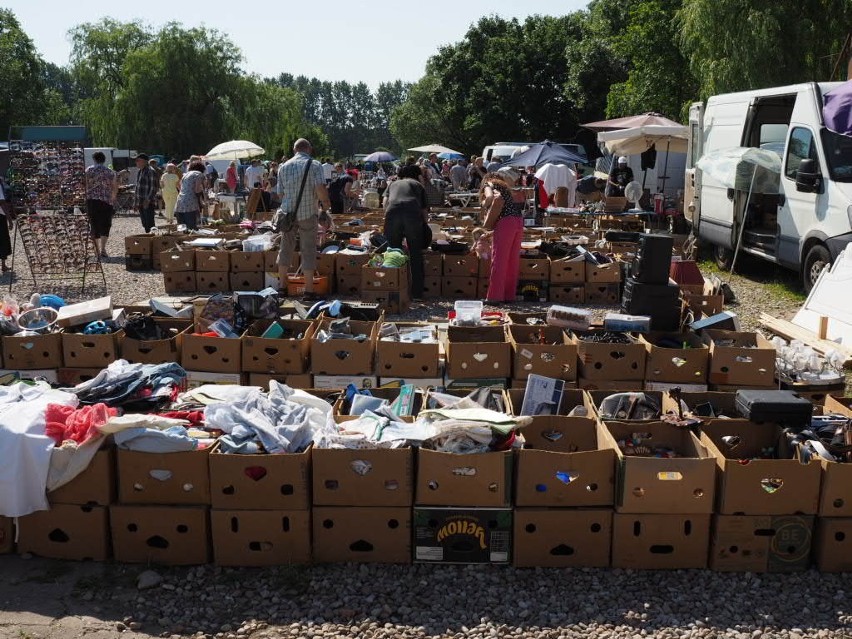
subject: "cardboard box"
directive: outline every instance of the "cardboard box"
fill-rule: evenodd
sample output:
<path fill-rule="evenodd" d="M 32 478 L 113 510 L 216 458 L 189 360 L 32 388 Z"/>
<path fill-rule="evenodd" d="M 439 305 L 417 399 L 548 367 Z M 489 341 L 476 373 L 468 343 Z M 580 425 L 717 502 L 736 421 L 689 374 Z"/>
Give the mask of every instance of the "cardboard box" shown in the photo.
<path fill-rule="evenodd" d="M 713 519 L 713 531 L 710 554 L 709 567 L 716 571 L 733 571 L 763 573 L 780 573 L 805 571 L 809 568 L 814 516 L 741 516 L 717 515 Z"/>
<path fill-rule="evenodd" d="M 718 514 L 771 515 L 816 514 L 819 506 L 822 468 L 818 459 L 813 459 L 806 465 L 793 458 L 794 452 L 788 448 L 781 426 L 769 423 L 755 423 L 742 419 L 716 419 L 702 425 L 701 442 L 715 458 L 717 467 L 717 510 Z M 761 458 L 767 448 L 773 449 L 778 459 Z M 723 437 L 739 437 L 737 444 L 732 447 L 726 444 Z"/>
<path fill-rule="evenodd" d="M 106 561 L 110 556 L 109 517 L 106 507 L 82 505 L 56 504 L 47 511 L 40 511 L 17 519 L 18 534 L 17 549 L 19 554 L 29 553 L 42 557 L 54 559 Z"/>
<path fill-rule="evenodd" d="M 235 272 L 229 273 L 229 278 L 230 290 L 237 291 L 258 291 L 263 289 L 265 285 L 265 275 L 263 271 L 250 272 L 250 271 Z"/>
<path fill-rule="evenodd" d="M 423 254 L 424 270 L 425 276 L 428 278 L 436 278 L 440 279 L 443 275 L 443 254 L 426 250 Z"/>
<path fill-rule="evenodd" d="M 519 280 L 535 280 L 550 281 L 551 266 L 550 259 L 545 256 L 534 258 L 521 258 L 519 264 Z"/>
<path fill-rule="evenodd" d="M 367 375 L 362 376 L 356 375 L 314 375 L 313 380 L 313 387 L 317 389 L 343 389 L 352 383 L 356 388 L 367 389 L 376 388 L 378 385 L 378 377 Z"/>
<path fill-rule="evenodd" d="M 582 340 L 582 336 L 572 335 L 572 340 L 578 347 L 579 369 L 580 377 L 589 380 L 629 380 L 644 381 L 645 375 L 646 359 L 647 355 L 644 345 L 635 340 L 629 344 L 596 343 Z"/>
<path fill-rule="evenodd" d="M 695 313 L 699 313 L 705 316 L 711 316 L 720 313 L 724 310 L 724 296 L 720 294 L 718 295 L 708 295 L 688 293 L 684 293 L 684 299 L 689 309 Z"/>
<path fill-rule="evenodd" d="M 263 251 L 264 259 L 264 270 L 267 272 L 278 272 L 279 266 L 278 261 L 279 249 L 273 249 L 271 250 Z"/>
<path fill-rule="evenodd" d="M 310 563 L 311 558 L 311 510 L 212 510 L 211 515 L 212 544 L 215 563 L 220 566 L 275 566 Z"/>
<path fill-rule="evenodd" d="M 396 507 L 411 506 L 413 499 L 414 472 L 413 467 L 413 452 L 412 448 L 345 450 L 347 449 L 317 449 L 313 451 L 312 469 L 313 477 L 313 500 L 316 506 L 379 506 Z"/>
<path fill-rule="evenodd" d="M 172 272 L 163 274 L 165 293 L 169 295 L 194 292 L 197 290 L 206 291 L 211 290 L 206 285 L 202 289 L 201 283 L 196 281 L 196 273 L 187 271 L 185 272 Z"/>
<path fill-rule="evenodd" d="M 404 384 L 411 384 L 418 388 L 425 389 L 429 388 L 438 389 L 444 387 L 444 377 L 426 378 L 420 378 L 382 377 L 378 378 L 378 387 L 403 385 Z"/>
<path fill-rule="evenodd" d="M 585 282 L 598 284 L 603 283 L 620 283 L 622 279 L 621 263 L 617 262 L 613 262 L 608 264 L 599 265 L 586 261 L 585 264 Z"/>
<path fill-rule="evenodd" d="M 315 507 L 312 514 L 313 544 L 313 560 L 320 563 L 362 562 L 371 563 L 392 563 L 411 564 L 411 508 L 321 507 Z"/>
<path fill-rule="evenodd" d="M 585 304 L 585 285 L 579 284 L 572 286 L 557 286 L 551 285 L 549 292 L 550 302 L 555 304 L 568 305 Z"/>
<path fill-rule="evenodd" d="M 479 280 L 476 276 L 461 277 L 451 276 L 444 276 L 442 279 L 442 297 L 453 299 L 471 299 L 477 297 Z"/>
<path fill-rule="evenodd" d="M 640 391 L 644 389 L 646 385 L 643 381 L 637 380 L 612 380 L 596 379 L 590 380 L 580 376 L 577 383 L 579 389 L 590 391 Z"/>
<path fill-rule="evenodd" d="M 602 447 L 594 420 L 580 417 L 545 416 L 533 418 L 533 423 L 523 430 L 530 435 L 525 448 L 517 451 L 517 468 L 515 505 L 519 507 L 576 507 L 611 506 L 614 502 L 615 474 L 615 453 L 610 449 Z"/>
<path fill-rule="evenodd" d="M 183 337 L 181 348 L 181 365 L 188 370 L 211 372 L 234 373 L 241 373 L 241 349 L 242 343 L 240 339 L 232 338 L 208 337 L 194 333 L 188 332 Z"/>
<path fill-rule="evenodd" d="M 141 235 L 133 235 L 125 237 L 125 253 L 129 255 L 150 256 L 152 255 L 152 236 L 147 234 L 143 234 Z"/>
<path fill-rule="evenodd" d="M 96 368 L 63 368 L 57 369 L 56 374 L 59 385 L 63 387 L 73 387 L 85 381 L 89 381 L 98 375 L 102 370 L 101 366 Z"/>
<path fill-rule="evenodd" d="M 644 385 L 644 389 L 651 391 L 660 391 L 665 393 L 674 389 L 679 389 L 683 392 L 696 393 L 700 393 L 707 392 L 710 387 L 706 384 L 690 384 L 675 382 L 656 382 L 646 381 Z"/>
<path fill-rule="evenodd" d="M 410 307 L 410 291 L 406 288 L 398 291 L 372 290 L 361 290 L 358 294 L 362 301 L 379 304 L 387 314 L 398 315 L 407 312 Z"/>
<path fill-rule="evenodd" d="M 815 538 L 813 543 L 815 564 L 820 572 L 852 572 L 852 518 L 832 518 L 820 517 L 817 521 Z"/>
<path fill-rule="evenodd" d="M 586 413 L 586 418 L 594 421 L 594 407 L 588 394 L 573 388 L 568 388 L 568 384 L 563 390 L 561 403 L 557 410 L 557 416 L 567 416 L 573 409 L 584 409 Z M 527 389 L 523 388 L 513 388 L 507 391 L 511 415 L 520 416 Z M 530 436 L 533 447 L 546 448 L 550 450 L 560 450 L 564 452 L 570 452 L 570 448 L 561 448 L 545 445 L 545 438 L 539 434 Z M 532 424 L 547 424 L 546 415 L 538 415 Z M 529 431 L 532 433 L 537 431 Z"/>
<path fill-rule="evenodd" d="M 776 351 L 770 342 L 760 334 L 707 329 L 702 332 L 702 337 L 710 349 L 709 380 L 711 384 L 736 385 L 775 386 Z"/>
<path fill-rule="evenodd" d="M 585 303 L 592 305 L 614 305 L 619 303 L 621 298 L 619 284 L 589 283 L 585 283 Z"/>
<path fill-rule="evenodd" d="M 212 294 L 231 291 L 230 278 L 230 273 L 219 271 L 210 271 L 208 272 L 200 272 L 196 273 L 196 288 L 200 293 Z"/>
<path fill-rule="evenodd" d="M 344 276 L 350 278 L 354 278 L 358 280 L 357 285 L 360 285 L 361 268 L 366 265 L 370 258 L 369 253 L 351 254 L 337 253 L 335 263 L 335 272 L 338 277 Z"/>
<path fill-rule="evenodd" d="M 295 389 L 307 389 L 314 388 L 313 376 L 309 373 L 305 374 L 291 375 L 284 375 L 260 373 L 249 373 L 247 376 L 247 385 L 260 387 L 265 389 L 269 389 L 269 381 L 274 380 Z"/>
<path fill-rule="evenodd" d="M 442 293 L 441 283 L 443 279 L 439 276 L 426 276 L 424 279 L 423 295 L 424 299 L 432 299 L 441 297 Z"/>
<path fill-rule="evenodd" d="M 192 320 L 168 319 L 154 319 L 166 335 L 172 335 L 163 339 L 145 340 L 133 339 L 124 334 L 119 342 L 119 348 L 122 358 L 134 363 L 157 364 L 168 361 L 180 361 L 180 353 L 184 333 L 192 328 Z"/>
<path fill-rule="evenodd" d="M 513 455 L 511 451 L 493 452 L 477 454 L 458 454 L 439 452 L 420 448 L 418 452 L 418 456 L 415 503 L 419 506 L 454 506 L 484 508 L 501 508 L 511 506 L 513 470 Z"/>
<path fill-rule="evenodd" d="M 436 377 L 439 373 L 439 367 L 440 347 L 437 341 L 433 343 L 421 343 L 386 341 L 379 339 L 377 343 L 377 372 L 382 375 L 417 378 L 423 378 Z M 424 323 L 395 323 L 399 330 L 429 325 Z"/>
<path fill-rule="evenodd" d="M 159 253 L 160 263 L 160 269 L 163 273 L 180 272 L 186 272 L 196 270 L 195 250 L 171 250 Z"/>
<path fill-rule="evenodd" d="M 23 380 L 36 381 L 44 381 L 50 384 L 58 384 L 58 374 L 56 369 L 33 369 L 31 370 L 0 370 L 0 384 L 7 385 Z"/>
<path fill-rule="evenodd" d="M 186 385 L 187 389 L 197 388 L 204 385 L 210 384 L 233 385 L 240 385 L 243 376 L 239 373 L 214 373 L 198 371 L 186 371 L 187 375 L 186 380 Z"/>
<path fill-rule="evenodd" d="M 571 259 L 566 259 L 552 260 L 550 264 L 550 281 L 552 285 L 556 285 L 563 286 L 571 284 L 580 284 L 585 281 L 586 261 L 582 256 Z"/>
<path fill-rule="evenodd" d="M 361 275 L 361 284 L 364 291 L 371 290 L 396 291 L 408 286 L 408 272 L 407 268 L 391 268 L 373 267 L 366 265 L 362 268 Z"/>
<path fill-rule="evenodd" d="M 476 279 L 480 274 L 479 259 L 475 254 L 471 253 L 466 255 L 444 255 L 443 266 L 443 277 Z"/>
<path fill-rule="evenodd" d="M 239 251 L 233 251 L 230 255 L 230 273 L 262 273 L 265 269 L 265 257 L 264 252 L 260 251 L 249 252 Z M 237 290 L 257 290 L 256 289 L 239 289 Z"/>
<path fill-rule="evenodd" d="M 513 378 L 518 379 L 527 379 L 531 373 L 547 377 L 572 381 L 577 379 L 578 363 L 577 359 L 578 347 L 561 328 L 553 326 L 536 326 L 512 324 L 508 328 L 513 357 Z"/>
<path fill-rule="evenodd" d="M 360 296 L 361 290 L 361 285 L 360 276 L 342 276 L 338 275 L 336 279 L 336 289 L 338 294 L 344 296 Z"/>
<path fill-rule="evenodd" d="M 545 567 L 549 568 L 592 567 L 604 568 L 610 566 L 610 560 L 613 512 L 608 509 L 538 509 L 516 508 L 514 512 L 514 542 L 513 565 L 517 567 Z"/>
<path fill-rule="evenodd" d="M 62 342 L 62 336 L 59 332 L 50 334 L 21 337 L 13 336 L 2 336 L 3 361 L 6 367 L 10 369 L 26 370 L 39 369 L 55 369 L 63 367 Z"/>
<path fill-rule="evenodd" d="M 599 442 L 615 451 L 617 456 L 616 495 L 616 511 L 623 513 L 659 513 L 708 514 L 713 512 L 714 505 L 716 472 L 715 460 L 691 432 L 662 422 L 623 423 L 619 422 L 598 423 Z M 671 448 L 681 456 L 673 458 L 661 458 L 638 456 L 625 456 L 616 442 L 631 438 L 638 429 L 650 435 L 654 446 Z"/>
<path fill-rule="evenodd" d="M 353 376 L 372 375 L 374 368 L 374 361 L 377 333 L 377 323 L 352 320 L 349 324 L 354 335 L 365 334 L 367 339 L 360 342 L 353 339 L 337 339 L 321 342 L 314 336 L 311 340 L 311 371 L 315 376 L 328 375 L 348 375 Z M 316 332 L 328 328 L 330 320 L 321 320 Z"/>
<path fill-rule="evenodd" d="M 169 234 L 149 236 L 151 243 L 151 253 L 153 257 L 158 258 L 161 253 L 176 247 L 185 240 L 191 239 L 189 235 Z"/>
<path fill-rule="evenodd" d="M 156 454 L 118 449 L 117 464 L 119 495 L 119 501 L 124 504 L 203 505 L 210 505 L 209 461 L 209 450 L 202 450 Z"/>
<path fill-rule="evenodd" d="M 693 333 L 665 333 L 653 332 L 646 335 L 640 335 L 639 340 L 646 348 L 647 355 L 645 376 L 647 382 L 669 382 L 693 384 L 706 384 L 707 380 L 710 351 L 698 336 Z M 672 348 L 657 345 L 661 343 L 676 343 L 681 346 Z"/>
<path fill-rule="evenodd" d="M 706 569 L 710 535 L 711 516 L 690 514 L 625 514 L 616 512 L 613 518 L 612 563 L 613 568 L 636 569 Z"/>
<path fill-rule="evenodd" d="M 208 507 L 146 506 L 114 505 L 110 507 L 111 532 L 114 556 L 117 562 L 168 565 L 195 565 L 208 563 L 210 554 Z"/>
<path fill-rule="evenodd" d="M 71 481 L 48 493 L 47 497 L 51 505 L 58 504 L 89 505 L 107 506 L 114 502 L 116 497 L 116 486 L 115 453 L 114 449 L 102 449 L 97 452 L 86 469 Z"/>
<path fill-rule="evenodd" d="M 13 519 L 8 517 L 0 516 L 0 555 L 13 552 L 14 548 L 14 530 Z"/>
<path fill-rule="evenodd" d="M 306 320 L 278 320 L 278 324 L 290 331 L 295 337 L 283 339 L 264 338 L 260 336 L 272 325 L 273 320 L 258 320 L 251 325 L 242 338 L 242 370 L 248 372 L 256 372 L 274 374 L 304 374 L 308 368 L 310 352 L 310 341 L 315 331 L 314 323 Z"/>
<path fill-rule="evenodd" d="M 549 281 L 545 280 L 533 280 L 523 279 L 518 281 L 515 300 L 522 302 L 547 302 L 549 298 Z"/>
<path fill-rule="evenodd" d="M 419 563 L 470 564 L 506 564 L 510 562 L 512 547 L 512 509 L 482 508 L 459 509 L 447 508 L 414 508 L 414 560 Z"/>
<path fill-rule="evenodd" d="M 446 346 L 447 362 L 447 376 L 454 379 L 475 378 L 508 378 L 511 374 L 511 348 L 506 339 L 504 326 L 461 327 L 450 325 L 448 329 L 448 341 Z"/>
<path fill-rule="evenodd" d="M 61 339 L 64 365 L 69 368 L 92 368 L 103 369 L 118 358 L 119 350 L 119 342 L 123 335 L 122 330 L 116 333 L 100 335 L 88 335 L 81 333 L 63 333 Z"/>
<path fill-rule="evenodd" d="M 302 453 L 245 455 L 241 454 L 225 454 L 215 451 L 209 455 L 209 475 L 211 502 L 214 508 L 224 510 L 285 510 L 290 511 L 310 509 L 310 475 L 311 449 Z"/>
<path fill-rule="evenodd" d="M 821 459 L 822 472 L 822 480 L 818 513 L 823 517 L 852 517 L 852 464 L 831 462 Z"/>
<path fill-rule="evenodd" d="M 150 256 L 126 255 L 125 258 L 125 269 L 128 271 L 138 271 L 159 270 L 159 262 L 158 260 L 156 269 L 154 265 L 154 261 Z"/>
<path fill-rule="evenodd" d="M 230 268 L 230 258 L 231 252 L 223 250 L 198 250 L 196 253 L 196 266 L 195 270 L 198 272 L 218 272 L 222 273 L 229 272 Z"/>

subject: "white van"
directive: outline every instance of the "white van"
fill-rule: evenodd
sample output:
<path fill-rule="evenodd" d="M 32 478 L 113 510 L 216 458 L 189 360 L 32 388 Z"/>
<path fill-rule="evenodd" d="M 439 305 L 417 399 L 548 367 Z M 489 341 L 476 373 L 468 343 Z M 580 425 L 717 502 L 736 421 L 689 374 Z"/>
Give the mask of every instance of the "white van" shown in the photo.
<path fill-rule="evenodd" d="M 690 136 L 686 175 L 686 216 L 691 219 L 697 236 L 713 245 L 716 262 L 722 268 L 730 268 L 740 227 L 745 219 L 740 251 L 801 272 L 804 289 L 809 290 L 824 267 L 832 262 L 852 239 L 852 138 L 833 133 L 824 127 L 822 115 L 823 94 L 841 83 L 812 83 L 713 96 L 706 103 L 694 103 L 690 110 Z M 782 159 L 781 193 L 777 195 L 753 195 L 747 216 L 744 211 L 748 192 L 726 188 L 694 167 L 703 154 L 733 146 L 759 147 L 777 152 Z"/>

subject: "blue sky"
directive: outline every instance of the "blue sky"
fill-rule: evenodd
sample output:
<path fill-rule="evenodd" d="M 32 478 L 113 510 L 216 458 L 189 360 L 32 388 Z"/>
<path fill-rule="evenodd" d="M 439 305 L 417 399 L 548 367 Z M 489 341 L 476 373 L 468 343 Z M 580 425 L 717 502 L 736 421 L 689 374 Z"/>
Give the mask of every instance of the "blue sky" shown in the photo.
<path fill-rule="evenodd" d="M 308 2 L 293 0 L 262 2 L 241 2 L 234 0 L 119 2 L 70 2 L 66 0 L 7 0 L 2 4 L 14 12 L 44 58 L 59 65 L 67 64 L 70 49 L 67 32 L 70 27 L 83 22 L 96 22 L 106 15 L 122 21 L 138 19 L 155 26 L 174 20 L 189 26 L 205 25 L 228 34 L 244 54 L 246 71 L 272 77 L 283 71 L 330 80 L 364 81 L 373 88 L 385 80 L 401 79 L 414 82 L 423 74 L 426 61 L 439 46 L 461 40 L 469 25 L 484 14 L 523 18 L 530 14 L 560 15 L 586 7 L 587 0 L 519 0 L 404 2 L 346 2 L 339 0 Z"/>

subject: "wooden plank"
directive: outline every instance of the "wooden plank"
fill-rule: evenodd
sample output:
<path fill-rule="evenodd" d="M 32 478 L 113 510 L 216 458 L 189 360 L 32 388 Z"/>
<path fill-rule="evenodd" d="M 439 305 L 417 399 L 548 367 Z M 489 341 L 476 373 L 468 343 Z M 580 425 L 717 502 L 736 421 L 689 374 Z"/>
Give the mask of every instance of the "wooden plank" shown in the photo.
<path fill-rule="evenodd" d="M 800 340 L 818 353 L 824 356 L 831 350 L 836 350 L 846 357 L 843 367 L 852 368 L 852 352 L 849 348 L 831 341 L 818 338 L 813 332 L 798 326 L 788 321 L 780 319 L 765 313 L 760 314 L 760 323 L 769 330 L 789 340 Z"/>

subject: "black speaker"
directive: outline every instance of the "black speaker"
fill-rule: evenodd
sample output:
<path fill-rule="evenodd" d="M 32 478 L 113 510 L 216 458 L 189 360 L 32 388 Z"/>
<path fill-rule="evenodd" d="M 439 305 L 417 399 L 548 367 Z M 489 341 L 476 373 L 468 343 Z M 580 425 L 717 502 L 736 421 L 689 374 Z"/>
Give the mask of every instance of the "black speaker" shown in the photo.
<path fill-rule="evenodd" d="M 680 287 L 672 281 L 665 284 L 646 284 L 631 277 L 625 280 L 621 308 L 623 312 L 632 315 L 642 315 L 651 317 L 651 329 L 664 331 L 679 330 L 681 317 Z"/>
<path fill-rule="evenodd" d="M 639 241 L 639 247 L 631 268 L 631 276 L 640 282 L 648 284 L 664 284 L 668 283 L 673 247 L 673 236 L 667 235 L 641 234 Z"/>

